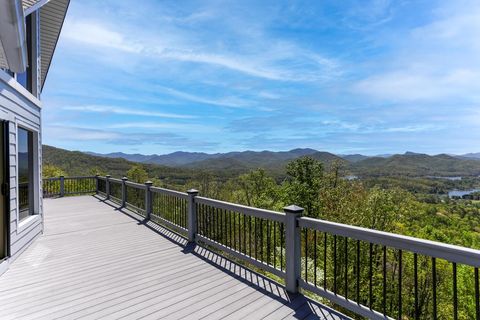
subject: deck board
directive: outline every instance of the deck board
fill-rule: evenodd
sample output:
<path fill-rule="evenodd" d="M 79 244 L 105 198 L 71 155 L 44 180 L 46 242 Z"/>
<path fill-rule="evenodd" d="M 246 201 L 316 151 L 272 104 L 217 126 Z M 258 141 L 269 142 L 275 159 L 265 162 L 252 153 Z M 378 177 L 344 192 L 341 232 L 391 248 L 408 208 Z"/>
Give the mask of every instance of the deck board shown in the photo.
<path fill-rule="evenodd" d="M 44 199 L 45 217 L 45 232 L 17 259 L 0 279 L 0 312 L 2 319 L 188 319 L 347 319 L 343 315 L 310 300 L 301 295 L 289 296 L 282 286 L 202 247 L 189 247 L 183 238 L 151 222 L 145 223 L 135 214 L 91 196 Z"/>

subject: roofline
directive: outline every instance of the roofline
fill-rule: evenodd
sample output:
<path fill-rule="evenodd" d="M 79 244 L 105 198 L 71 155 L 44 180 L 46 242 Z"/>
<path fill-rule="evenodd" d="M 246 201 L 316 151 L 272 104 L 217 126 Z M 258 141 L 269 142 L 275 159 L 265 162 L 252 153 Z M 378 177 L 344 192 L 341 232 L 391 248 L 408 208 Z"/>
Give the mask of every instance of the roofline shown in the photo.
<path fill-rule="evenodd" d="M 25 10 L 25 16 L 26 16 L 38 10 L 43 6 L 49 2 L 51 0 L 40 0 L 35 3 L 35 4 L 31 6 L 26 9 Z"/>
<path fill-rule="evenodd" d="M 55 42 L 55 45 L 53 50 L 52 57 L 51 57 L 47 67 L 46 70 L 44 78 L 41 84 L 41 89 L 40 91 L 42 92 L 46 81 L 51 64 L 52 61 L 56 51 L 56 49 L 61 32 L 63 30 L 63 26 L 65 21 L 66 16 L 68 13 L 69 6 L 70 4 L 70 0 L 68 0 L 68 3 L 65 11 L 65 15 L 63 17 L 62 24 L 61 24 L 59 33 L 57 38 Z"/>
<path fill-rule="evenodd" d="M 13 1 L 0 1 L 0 9 L 4 12 L 6 16 L 10 18 L 9 21 L 13 21 L 13 29 L 8 30 L 3 32 L 0 31 L 0 36 L 3 44 L 7 62 L 9 69 L 18 73 L 25 72 L 28 64 L 28 57 L 25 32 L 25 18 L 21 0 L 15 0 Z M 7 49 L 12 48 L 14 49 Z"/>

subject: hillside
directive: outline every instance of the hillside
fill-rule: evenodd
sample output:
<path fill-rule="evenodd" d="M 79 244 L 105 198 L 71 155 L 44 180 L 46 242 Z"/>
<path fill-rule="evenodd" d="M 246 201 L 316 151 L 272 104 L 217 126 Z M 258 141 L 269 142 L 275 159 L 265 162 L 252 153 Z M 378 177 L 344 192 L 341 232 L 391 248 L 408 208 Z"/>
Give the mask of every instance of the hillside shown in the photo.
<path fill-rule="evenodd" d="M 337 156 L 327 152 L 319 152 L 312 149 L 295 149 L 290 151 L 282 152 L 263 151 L 259 152 L 250 151 L 240 152 L 233 152 L 222 155 L 216 158 L 190 163 L 186 167 L 213 171 L 224 170 L 235 171 L 239 173 L 257 168 L 263 168 L 276 175 L 284 174 L 285 167 L 289 161 L 307 155 L 312 157 L 328 165 L 331 162 L 336 161 L 345 162 L 344 160 Z"/>
<path fill-rule="evenodd" d="M 465 158 L 471 159 L 480 160 L 480 152 L 476 153 L 468 153 L 460 156 L 460 157 Z"/>
<path fill-rule="evenodd" d="M 42 151 L 43 163 L 54 165 L 60 168 L 69 176 L 75 176 L 92 175 L 96 171 L 102 174 L 109 174 L 113 177 L 120 177 L 125 176 L 128 170 L 137 163 L 120 158 L 109 158 L 97 156 L 77 151 L 70 151 L 46 145 L 42 145 Z M 192 170 L 184 168 L 175 168 L 151 164 L 143 164 L 150 177 L 154 177 L 165 180 L 166 179 L 173 183 L 183 183 L 197 174 Z"/>
<path fill-rule="evenodd" d="M 361 176 L 416 176 L 480 176 L 480 161 L 468 159 L 460 159 L 456 157 L 444 154 L 437 155 L 433 156 L 408 152 L 402 155 L 394 155 L 388 158 L 377 157 L 373 157 L 351 164 L 350 168 L 352 172 Z"/>

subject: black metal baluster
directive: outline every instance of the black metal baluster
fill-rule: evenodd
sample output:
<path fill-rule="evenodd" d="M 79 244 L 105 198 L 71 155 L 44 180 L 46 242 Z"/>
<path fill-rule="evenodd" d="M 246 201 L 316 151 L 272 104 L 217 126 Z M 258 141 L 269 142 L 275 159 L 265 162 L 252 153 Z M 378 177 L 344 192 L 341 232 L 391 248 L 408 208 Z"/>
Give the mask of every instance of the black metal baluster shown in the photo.
<path fill-rule="evenodd" d="M 475 301 L 476 315 L 476 319 L 479 320 L 480 320 L 480 295 L 479 276 L 479 272 L 478 268 L 476 268 L 474 269 L 475 279 Z"/>
<path fill-rule="evenodd" d="M 383 280 L 382 284 L 383 286 L 383 290 L 382 309 L 383 315 L 386 315 L 386 309 L 387 289 L 387 282 L 386 284 L 387 278 L 387 268 L 386 270 L 387 262 L 387 253 L 386 246 L 384 246 L 382 247 L 383 255 L 383 269 L 382 267 Z"/>
<path fill-rule="evenodd" d="M 263 223 L 263 219 L 261 217 L 260 219 L 260 223 L 259 228 L 260 226 L 260 248 L 261 252 L 260 255 L 262 263 L 264 260 L 265 262 L 264 255 L 264 250 L 263 243 L 264 245 L 263 239 L 264 241 Z"/>
<path fill-rule="evenodd" d="M 243 249 L 243 253 L 246 254 L 247 254 L 246 241 L 246 215 L 244 215 L 242 216 L 243 222 L 243 243 L 244 241 Z"/>
<path fill-rule="evenodd" d="M 317 285 L 317 230 L 314 230 L 314 283 L 316 287 Z"/>
<path fill-rule="evenodd" d="M 277 234 L 276 228 L 277 222 L 275 221 L 273 221 L 273 242 L 274 246 L 273 251 L 273 262 L 274 260 L 273 266 L 276 268 L 276 236 L 276 232 Z"/>
<path fill-rule="evenodd" d="M 437 290 L 436 285 L 437 287 L 436 265 L 436 258 L 432 257 L 432 278 L 433 298 L 433 319 L 437 319 Z"/>
<path fill-rule="evenodd" d="M 345 295 L 345 299 L 348 299 L 348 238 L 346 237 L 343 239 L 345 240 L 344 249 L 345 250 L 344 254 L 345 264 L 344 277 Z"/>
<path fill-rule="evenodd" d="M 337 291 L 337 235 L 334 235 L 334 240 L 333 238 L 334 244 L 334 254 L 333 252 L 334 263 L 333 278 L 334 284 L 333 288 L 335 289 L 333 291 L 336 295 Z"/>
<path fill-rule="evenodd" d="M 266 221 L 267 235 L 267 264 L 270 265 L 270 253 L 271 255 L 270 246 L 270 221 L 268 220 Z"/>
<path fill-rule="evenodd" d="M 215 237 L 217 242 L 220 243 L 221 243 L 220 234 L 220 227 L 221 227 L 219 219 L 220 213 L 218 208 L 215 208 L 215 217 L 216 233 L 216 237 Z"/>
<path fill-rule="evenodd" d="M 248 216 L 249 224 L 248 222 L 249 226 L 249 256 L 252 257 L 252 247 L 251 249 L 252 244 L 251 239 L 252 231 L 251 220 L 251 216 Z"/>
<path fill-rule="evenodd" d="M 373 301 L 373 243 L 369 243 L 369 308 L 372 309 Z"/>
<path fill-rule="evenodd" d="M 414 253 L 414 287 L 415 313 L 415 319 L 419 319 L 420 315 L 419 310 L 418 291 L 418 257 L 417 253 Z"/>
<path fill-rule="evenodd" d="M 242 228 L 241 221 L 242 213 L 239 212 L 238 215 L 238 223 L 237 225 L 238 231 L 237 235 L 238 239 L 238 251 L 241 252 L 242 252 L 242 246 L 243 242 L 242 233 Z"/>
<path fill-rule="evenodd" d="M 280 269 L 283 270 L 283 257 L 284 239 L 284 225 L 282 222 L 280 225 L 280 250 Z"/>
<path fill-rule="evenodd" d="M 237 236 L 238 248 L 237 250 L 240 252 L 241 252 L 241 246 L 242 242 L 241 241 L 240 224 L 240 213 L 238 213 L 236 214 L 237 220 L 238 220 L 236 224 L 237 228 L 236 235 Z"/>
<path fill-rule="evenodd" d="M 399 264 L 398 283 L 398 311 L 399 309 L 398 318 L 400 320 L 402 320 L 402 261 L 403 251 L 401 250 L 399 250 Z"/>
<path fill-rule="evenodd" d="M 323 273 L 324 279 L 324 288 L 326 291 L 327 287 L 327 234 L 328 233 L 324 232 L 324 246 L 323 265 L 323 269 L 324 275 Z"/>
<path fill-rule="evenodd" d="M 356 289 L 356 301 L 359 305 L 360 303 L 360 252 L 360 240 L 357 240 L 356 245 Z"/>
<path fill-rule="evenodd" d="M 308 230 L 306 227 L 304 230 L 304 246 L 305 250 L 304 252 L 305 258 L 304 262 L 305 276 L 305 281 L 308 282 Z"/>
<path fill-rule="evenodd" d="M 452 264 L 453 278 L 453 306 L 454 320 L 457 320 L 458 318 L 458 314 L 457 295 L 457 267 L 456 263 L 454 263 Z"/>
<path fill-rule="evenodd" d="M 255 260 L 257 260 L 257 228 L 257 217 L 255 217 L 253 218 L 254 230 L 253 237 L 254 242 L 253 247 L 255 251 Z"/>

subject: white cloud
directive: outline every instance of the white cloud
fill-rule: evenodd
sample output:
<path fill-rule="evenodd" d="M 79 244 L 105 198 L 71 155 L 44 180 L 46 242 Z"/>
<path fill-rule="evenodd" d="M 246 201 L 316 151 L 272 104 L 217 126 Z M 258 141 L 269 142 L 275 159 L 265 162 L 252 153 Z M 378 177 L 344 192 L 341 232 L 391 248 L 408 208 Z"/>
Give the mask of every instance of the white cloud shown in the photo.
<path fill-rule="evenodd" d="M 186 123 L 171 123 L 149 122 L 122 122 L 105 126 L 106 128 L 113 129 L 147 129 L 171 129 L 176 130 L 179 132 L 219 132 L 221 128 L 215 127 L 211 127 L 206 125 Z"/>
<path fill-rule="evenodd" d="M 243 74 L 268 80 L 289 81 L 317 81 L 340 75 L 338 62 L 317 53 L 306 50 L 293 43 L 271 38 L 243 39 L 246 50 L 236 46 L 234 52 L 224 47 L 220 50 L 212 48 L 212 44 L 208 43 L 199 44 L 196 34 L 180 33 L 173 35 L 163 32 L 161 36 L 150 34 L 146 31 L 131 28 L 124 25 L 121 33 L 107 24 L 92 20 L 78 20 L 67 21 L 62 35 L 66 40 L 80 45 L 109 50 L 115 50 L 129 54 L 135 54 L 153 59 L 160 60 L 205 64 L 235 71 Z M 170 30 L 171 26 L 166 25 L 165 29 Z M 259 44 L 256 47 L 251 42 Z M 123 65 L 125 60 L 119 60 Z"/>
<path fill-rule="evenodd" d="M 480 3 L 471 1 L 459 1 L 457 2 L 442 2 L 443 7 L 435 11 L 434 21 L 413 29 L 407 35 L 399 35 L 398 43 L 394 44 L 391 56 L 386 59 L 387 63 L 379 63 L 380 68 L 373 74 L 357 82 L 353 87 L 354 92 L 365 94 L 377 99 L 390 102 L 444 102 L 448 99 L 477 103 L 480 99 L 480 42 L 478 38 L 480 31 Z"/>
<path fill-rule="evenodd" d="M 152 117 L 168 118 L 179 119 L 189 119 L 196 118 L 196 116 L 179 114 L 158 112 L 152 111 L 141 110 L 133 108 L 127 108 L 111 106 L 91 105 L 84 105 L 82 106 L 71 106 L 63 107 L 64 110 L 77 111 L 99 113 L 108 113 L 124 115 L 130 115 Z"/>
<path fill-rule="evenodd" d="M 195 95 L 181 91 L 175 89 L 162 86 L 157 86 L 156 89 L 173 96 L 186 100 L 203 104 L 213 105 L 218 106 L 238 108 L 250 106 L 252 103 L 249 101 L 236 97 L 230 97 L 215 99 L 209 98 L 205 98 L 201 96 Z"/>
<path fill-rule="evenodd" d="M 130 40 L 126 40 L 124 35 L 118 32 L 109 29 L 93 21 L 82 20 L 78 21 L 72 20 L 74 21 L 68 21 L 62 31 L 63 38 L 80 43 L 93 46 L 111 48 L 132 53 L 139 53 L 146 49 L 144 47 L 141 43 L 136 43 Z"/>

